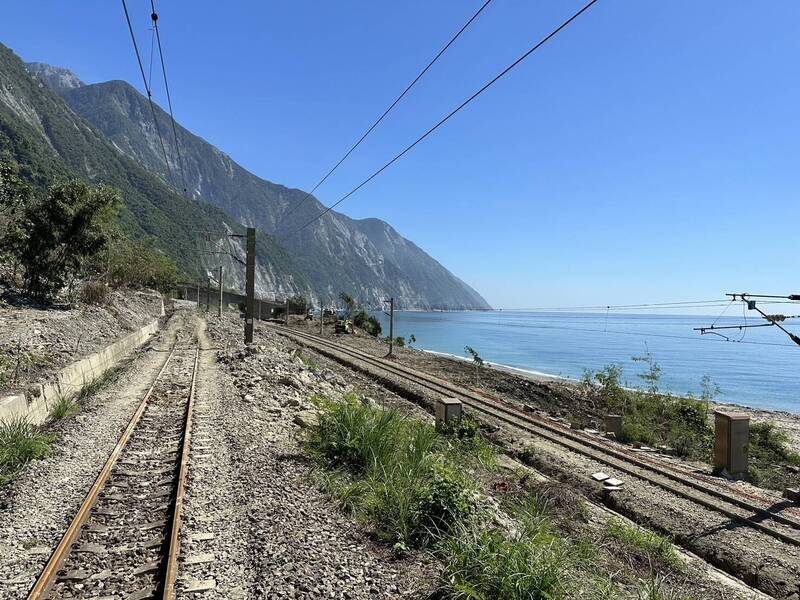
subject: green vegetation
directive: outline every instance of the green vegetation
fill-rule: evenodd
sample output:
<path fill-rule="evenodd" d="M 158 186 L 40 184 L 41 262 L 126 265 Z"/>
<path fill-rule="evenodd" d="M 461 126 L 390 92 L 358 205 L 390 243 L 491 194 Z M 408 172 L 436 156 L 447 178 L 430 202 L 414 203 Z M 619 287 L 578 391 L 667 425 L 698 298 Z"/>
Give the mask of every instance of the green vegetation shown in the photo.
<path fill-rule="evenodd" d="M 332 403 L 318 397 L 314 401 L 324 408 L 317 427 L 312 429 L 306 445 L 320 464 L 333 471 L 325 477 L 324 487 L 337 498 L 341 505 L 361 514 L 371 522 L 380 538 L 395 545 L 397 551 L 428 544 L 442 537 L 453 524 L 466 518 L 474 510 L 473 492 L 476 483 L 462 470 L 458 454 L 451 452 L 446 438 L 438 434 L 433 427 L 402 416 L 397 412 L 361 404 L 353 395 L 341 403 Z"/>
<path fill-rule="evenodd" d="M 313 307 L 308 299 L 301 295 L 297 294 L 288 299 L 288 304 L 289 314 L 306 315 Z"/>
<path fill-rule="evenodd" d="M 567 548 L 552 531 L 547 520 L 531 518 L 525 521 L 520 531 L 509 539 L 496 530 L 476 527 L 464 528 L 443 543 L 439 553 L 443 568 L 437 588 L 437 597 L 450 600 L 486 600 L 502 598 L 509 600 L 553 600 L 567 597 L 569 556 Z"/>
<path fill-rule="evenodd" d="M 472 358 L 475 365 L 476 373 L 476 385 L 479 385 L 479 373 L 481 368 L 484 364 L 484 360 L 480 356 L 476 350 L 470 346 L 465 346 L 465 353 Z"/>
<path fill-rule="evenodd" d="M 614 520 L 606 524 L 590 518 L 582 498 L 562 484 L 532 483 L 524 473 L 509 476 L 491 469 L 494 463 L 491 445 L 481 436 L 478 422 L 466 416 L 437 433 L 431 425 L 393 411 L 362 404 L 353 394 L 338 403 L 318 395 L 310 399 L 321 411 L 318 424 L 310 428 L 304 444 L 319 467 L 313 475 L 320 488 L 337 502 L 341 509 L 364 522 L 399 554 L 425 548 L 441 567 L 430 598 L 441 600 L 512 600 L 586 598 L 614 598 L 638 594 L 642 598 L 666 598 L 666 585 L 652 573 L 666 573 L 672 585 L 682 585 L 685 567 L 667 538 Z M 483 491 L 492 488 L 499 503 L 484 498 Z"/>
<path fill-rule="evenodd" d="M 113 286 L 144 286 L 166 291 L 172 288 L 177 278 L 177 270 L 173 261 L 154 247 L 152 241 L 135 242 L 121 235 L 117 223 L 117 212 L 120 205 L 119 194 L 112 188 L 91 186 L 77 179 L 52 185 L 46 194 L 38 198 L 34 189 L 22 182 L 17 175 L 19 167 L 0 164 L 0 206 L 14 207 L 13 218 L 5 219 L 0 245 L 7 261 L 14 265 L 14 272 L 21 271 L 19 281 L 9 282 L 18 284 L 24 293 L 41 301 L 52 300 L 66 285 L 71 289 L 76 279 L 89 276 L 93 278 L 82 285 L 78 294 L 79 300 L 91 304 L 104 304 L 107 294 L 106 282 Z"/>
<path fill-rule="evenodd" d="M 379 337 L 383 329 L 377 318 L 368 314 L 366 310 L 360 309 L 353 315 L 353 325 L 365 331 L 374 337 Z"/>
<path fill-rule="evenodd" d="M 32 297 L 41 300 L 49 300 L 68 283 L 72 283 L 86 260 L 101 250 L 107 241 L 108 225 L 115 216 L 120 201 L 117 193 L 109 187 L 92 187 L 78 179 L 52 185 L 47 194 L 40 198 L 28 198 L 20 216 L 6 231 L 1 243 L 3 249 L 21 269 L 22 286 L 25 292 Z"/>
<path fill-rule="evenodd" d="M 17 416 L 4 420 L 0 420 L 0 486 L 13 479 L 31 460 L 43 458 L 50 453 L 53 436 L 42 433 L 40 429 L 34 425 L 25 417 Z"/>
<path fill-rule="evenodd" d="M 80 405 L 73 396 L 66 395 L 64 396 L 60 396 L 49 412 L 49 417 L 51 421 L 57 421 L 73 417 L 79 413 L 81 409 Z"/>
<path fill-rule="evenodd" d="M 622 442 L 655 446 L 665 445 L 674 449 L 677 455 L 699 461 L 710 461 L 713 442 L 713 431 L 710 419 L 709 403 L 720 393 L 720 387 L 708 376 L 702 377 L 700 398 L 678 396 L 659 392 L 658 385 L 662 370 L 650 354 L 643 357 L 635 357 L 634 361 L 644 363 L 648 368 L 638 376 L 645 384 L 644 389 L 627 389 L 621 382 L 623 371 L 621 365 L 609 365 L 597 372 L 586 371 L 583 378 L 583 390 L 595 405 L 598 413 L 617 413 L 623 416 Z M 780 490 L 784 488 L 800 485 L 800 454 L 791 449 L 788 435 L 772 423 L 751 423 L 749 452 L 751 465 L 747 480 L 762 487 Z"/>
<path fill-rule="evenodd" d="M 622 442 L 655 446 L 665 445 L 674 448 L 678 455 L 700 460 L 709 460 L 712 442 L 712 432 L 709 419 L 708 399 L 699 400 L 689 397 L 678 397 L 657 392 L 661 370 L 651 355 L 635 359 L 648 364 L 648 370 L 639 376 L 646 384 L 646 389 L 627 389 L 621 384 L 622 368 L 618 365 L 610 365 L 595 373 L 587 372 L 584 376 L 584 388 L 588 395 L 597 402 L 599 411 L 606 413 L 617 413 L 623 416 Z"/>
<path fill-rule="evenodd" d="M 757 422 L 750 425 L 750 466 L 747 478 L 753 483 L 762 487 L 779 490 L 789 487 L 800 487 L 800 454 L 790 448 L 788 434 L 770 422 Z"/>
<path fill-rule="evenodd" d="M 166 293 L 173 288 L 178 278 L 177 268 L 172 259 L 156 247 L 153 239 L 138 241 L 131 240 L 117 233 L 105 251 L 100 254 L 93 265 L 95 273 L 114 287 L 130 286 L 151 288 Z"/>
<path fill-rule="evenodd" d="M 614 539 L 620 542 L 627 551 L 647 565 L 660 567 L 665 566 L 674 571 L 680 571 L 684 568 L 683 564 L 670 540 L 653 532 L 632 524 L 628 524 L 612 518 L 607 524 L 608 533 Z"/>

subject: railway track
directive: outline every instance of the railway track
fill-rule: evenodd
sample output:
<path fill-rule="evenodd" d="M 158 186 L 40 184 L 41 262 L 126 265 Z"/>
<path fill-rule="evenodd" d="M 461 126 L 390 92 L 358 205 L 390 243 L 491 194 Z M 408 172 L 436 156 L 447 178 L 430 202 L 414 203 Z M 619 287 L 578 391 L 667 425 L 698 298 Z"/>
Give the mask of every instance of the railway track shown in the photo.
<path fill-rule="evenodd" d="M 29 600 L 56 598 L 126 598 L 132 600 L 148 598 L 174 598 L 179 548 L 178 537 L 190 444 L 199 346 L 189 334 L 179 334 L 173 346 L 165 352 L 166 357 L 152 384 L 144 396 L 69 526 L 28 595 Z"/>
<path fill-rule="evenodd" d="M 741 490 L 723 480 L 691 471 L 655 458 L 651 458 L 611 443 L 585 432 L 574 430 L 548 418 L 527 412 L 520 406 L 451 383 L 437 377 L 361 351 L 339 345 L 318 336 L 272 326 L 276 332 L 311 347 L 335 360 L 360 368 L 354 361 L 368 366 L 379 373 L 383 372 L 444 397 L 457 397 L 469 408 L 479 414 L 546 440 L 570 451 L 604 464 L 630 477 L 634 477 L 762 533 L 792 546 L 800 547 L 800 510 L 789 501 L 779 501 L 752 491 Z"/>

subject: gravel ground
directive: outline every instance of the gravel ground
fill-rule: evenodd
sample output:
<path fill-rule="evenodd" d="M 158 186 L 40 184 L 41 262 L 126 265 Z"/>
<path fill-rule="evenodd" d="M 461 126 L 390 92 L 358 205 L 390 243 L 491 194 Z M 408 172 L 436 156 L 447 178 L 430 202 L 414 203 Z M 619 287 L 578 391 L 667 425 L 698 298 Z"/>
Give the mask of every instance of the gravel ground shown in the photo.
<path fill-rule="evenodd" d="M 101 306 L 88 305 L 70 309 L 41 309 L 0 303 L 0 394 L 23 389 L 30 383 L 41 382 L 50 374 L 72 362 L 99 350 L 128 333 L 150 322 L 161 314 L 161 301 L 159 296 L 125 290 L 110 292 L 108 304 Z"/>
<path fill-rule="evenodd" d="M 88 399 L 82 411 L 75 417 L 57 424 L 50 429 L 59 436 L 53 454 L 44 460 L 33 462 L 18 479 L 0 490 L 0 599 L 22 598 L 33 583 L 66 529 L 128 422 L 132 414 L 164 360 L 165 354 L 153 350 L 167 347 L 178 329 L 184 326 L 185 316 L 178 314 L 168 322 L 167 329 L 141 350 L 133 361 L 121 372 L 116 380 Z"/>
<path fill-rule="evenodd" d="M 362 528 L 339 513 L 307 480 L 311 468 L 300 452 L 298 420 L 312 418 L 306 398 L 314 392 L 336 398 L 355 388 L 331 369 L 308 369 L 284 339 L 258 328 L 258 345 L 245 349 L 241 341 L 241 321 L 228 314 L 220 321 L 215 317 L 209 318 L 209 334 L 213 343 L 222 350 L 202 352 L 189 486 L 182 530 L 184 552 L 181 558 L 182 588 L 209 588 L 204 598 L 390 598 L 423 597 L 426 582 L 421 561 L 395 560 L 386 548 L 371 541 Z"/>

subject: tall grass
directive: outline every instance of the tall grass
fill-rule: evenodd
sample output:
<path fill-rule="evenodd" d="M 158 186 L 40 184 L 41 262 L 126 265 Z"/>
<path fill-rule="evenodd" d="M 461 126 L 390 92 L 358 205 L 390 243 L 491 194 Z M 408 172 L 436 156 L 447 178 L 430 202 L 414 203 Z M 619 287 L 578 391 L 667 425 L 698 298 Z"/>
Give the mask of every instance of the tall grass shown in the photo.
<path fill-rule="evenodd" d="M 456 534 L 446 539 L 440 546 L 439 555 L 443 568 L 437 587 L 436 596 L 444 600 L 492 600 L 501 598 L 508 600 L 554 600 L 567 597 L 569 557 L 566 546 L 553 534 L 547 519 L 533 519 L 524 523 L 522 530 L 516 535 L 508 539 L 497 530 L 474 527 L 463 528 Z"/>
<path fill-rule="evenodd" d="M 447 439 L 438 434 L 431 425 L 401 415 L 395 411 L 363 405 L 352 397 L 341 403 L 332 403 L 319 398 L 314 400 L 323 410 L 318 426 L 310 430 L 307 447 L 320 464 L 337 474 L 324 480 L 326 488 L 348 510 L 361 511 L 369 518 L 380 538 L 394 544 L 399 551 L 412 546 L 424 546 L 443 536 L 453 524 L 468 517 L 473 508 L 474 483 L 450 452 Z"/>
<path fill-rule="evenodd" d="M 32 460 L 43 458 L 49 454 L 54 436 L 43 434 L 40 429 L 23 416 L 15 416 L 8 419 L 0 420 L 0 484 L 4 484 L 18 474 L 25 465 Z"/>

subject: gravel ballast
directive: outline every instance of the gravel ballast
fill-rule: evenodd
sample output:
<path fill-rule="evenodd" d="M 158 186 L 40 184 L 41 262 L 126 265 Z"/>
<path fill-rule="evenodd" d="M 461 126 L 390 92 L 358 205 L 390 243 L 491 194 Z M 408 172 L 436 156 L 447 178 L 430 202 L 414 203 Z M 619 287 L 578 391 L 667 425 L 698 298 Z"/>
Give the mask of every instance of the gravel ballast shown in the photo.
<path fill-rule="evenodd" d="M 335 399 L 353 387 L 330 369 L 309 370 L 286 342 L 271 332 L 258 331 L 259 344 L 245 348 L 241 342 L 241 322 L 226 315 L 221 322 L 213 317 L 209 323 L 210 343 L 224 349 L 202 352 L 187 499 L 184 516 L 181 564 L 182 589 L 201 587 L 208 590 L 203 598 L 391 598 L 422 597 L 425 582 L 419 562 L 394 559 L 387 548 L 370 540 L 364 530 L 333 507 L 309 481 L 310 465 L 300 451 L 298 422 L 312 414 L 307 398 L 316 392 Z M 187 563 L 212 554 L 213 562 Z"/>

